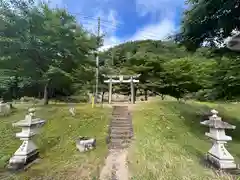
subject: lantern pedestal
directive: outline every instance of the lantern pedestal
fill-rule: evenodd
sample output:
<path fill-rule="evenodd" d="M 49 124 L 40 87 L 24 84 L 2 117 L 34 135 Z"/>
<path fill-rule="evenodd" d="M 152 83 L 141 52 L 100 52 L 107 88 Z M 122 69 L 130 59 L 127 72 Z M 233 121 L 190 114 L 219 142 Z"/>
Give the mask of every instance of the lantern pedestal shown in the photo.
<path fill-rule="evenodd" d="M 44 125 L 45 121 L 38 118 L 35 118 L 35 109 L 29 109 L 29 114 L 25 115 L 25 119 L 13 124 L 13 126 L 20 127 L 22 127 L 22 132 L 16 134 L 16 137 L 20 138 L 23 142 L 21 145 L 14 154 L 12 158 L 9 161 L 9 163 L 8 168 L 14 170 L 22 169 L 24 166 L 33 161 L 37 158 L 39 153 L 37 147 L 32 140 L 32 137 L 36 135 L 38 133 L 38 129 L 42 126 Z"/>
<path fill-rule="evenodd" d="M 214 142 L 213 146 L 212 147 L 208 152 L 207 155 L 207 159 L 213 164 L 217 167 L 221 169 L 233 169 L 237 168 L 236 164 L 234 163 L 234 159 L 232 155 L 228 152 L 224 146 L 224 143 L 227 143 L 223 141 L 221 142 Z"/>

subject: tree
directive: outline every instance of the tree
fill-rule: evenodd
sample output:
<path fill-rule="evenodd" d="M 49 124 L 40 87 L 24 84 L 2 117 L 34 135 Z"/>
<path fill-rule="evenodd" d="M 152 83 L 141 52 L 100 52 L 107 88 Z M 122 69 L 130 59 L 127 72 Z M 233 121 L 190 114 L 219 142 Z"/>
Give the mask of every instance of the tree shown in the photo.
<path fill-rule="evenodd" d="M 201 87 L 194 77 L 193 71 L 194 71 L 193 65 L 193 61 L 189 58 L 181 58 L 179 59 L 174 59 L 165 63 L 164 62 L 163 68 L 164 66 L 164 73 L 165 81 L 164 88 L 168 90 L 168 94 L 179 99 L 183 97 L 186 93 L 195 92 L 201 88 Z"/>
<path fill-rule="evenodd" d="M 134 41 L 125 43 L 114 47 L 105 52 L 104 55 L 106 64 L 108 64 L 108 68 L 116 71 L 113 73 L 134 74 L 142 74 L 139 78 L 140 82 L 135 89 L 143 90 L 145 95 L 146 101 L 148 96 L 147 93 L 149 91 L 153 91 L 157 92 L 166 93 L 162 88 L 159 89 L 160 85 L 163 81 L 164 77 L 162 77 L 162 64 L 166 61 L 186 56 L 187 52 L 182 48 L 172 42 L 168 42 L 148 40 L 142 41 Z M 121 89 L 122 92 L 129 91 L 127 87 Z M 112 62 L 114 62 L 114 67 L 111 66 Z"/>
<path fill-rule="evenodd" d="M 190 8 L 184 12 L 184 17 L 182 23 L 181 32 L 175 36 L 175 40 L 186 46 L 188 50 L 195 50 L 201 46 L 202 44 L 207 42 L 211 46 L 215 46 L 223 43 L 223 40 L 231 34 L 233 30 L 239 30 L 240 26 L 239 17 L 240 5 L 238 0 L 189 0 L 188 4 Z"/>
<path fill-rule="evenodd" d="M 6 58 L 0 62 L 4 65 L 4 69 L 9 71 L 14 69 L 20 77 L 32 78 L 36 82 L 42 86 L 44 86 L 44 104 L 48 104 L 48 96 L 49 88 L 57 89 L 56 84 L 61 89 L 67 84 L 73 80 L 72 72 L 79 67 L 90 63 L 89 58 L 91 52 L 95 51 L 97 47 L 97 37 L 84 30 L 82 26 L 78 25 L 75 18 L 62 9 L 50 9 L 47 4 L 41 4 L 38 7 L 24 1 L 15 0 L 10 2 L 4 2 L 0 12 L 3 12 L 2 19 L 5 25 L 4 25 L 2 33 L 0 37 L 1 41 L 1 56 Z"/>

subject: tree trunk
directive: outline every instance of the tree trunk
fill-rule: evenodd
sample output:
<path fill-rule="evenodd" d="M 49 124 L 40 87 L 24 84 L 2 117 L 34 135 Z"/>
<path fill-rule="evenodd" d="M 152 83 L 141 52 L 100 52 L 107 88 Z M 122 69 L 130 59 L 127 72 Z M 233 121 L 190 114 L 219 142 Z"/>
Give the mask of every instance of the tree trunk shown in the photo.
<path fill-rule="evenodd" d="M 137 90 L 138 90 L 135 86 L 134 91 L 134 98 L 133 96 L 134 100 L 134 103 L 136 103 L 137 95 Z"/>
<path fill-rule="evenodd" d="M 145 101 L 148 101 L 148 91 L 149 90 L 145 89 L 144 90 Z"/>
<path fill-rule="evenodd" d="M 43 104 L 46 105 L 47 105 L 49 101 L 48 96 L 48 89 L 50 81 L 49 79 L 45 85 L 44 90 L 44 99 Z"/>
<path fill-rule="evenodd" d="M 103 104 L 104 102 L 104 97 L 105 91 L 102 91 L 101 103 Z"/>
<path fill-rule="evenodd" d="M 11 109 L 13 109 L 13 107 L 12 103 L 9 103 L 10 110 Z"/>
<path fill-rule="evenodd" d="M 176 98 L 179 104 L 181 99 L 182 98 L 177 97 L 179 98 Z"/>
<path fill-rule="evenodd" d="M 164 100 L 165 99 L 165 95 L 163 94 L 161 94 L 161 99 Z"/>
<path fill-rule="evenodd" d="M 38 95 L 38 99 L 41 99 L 41 92 L 39 90 Z"/>

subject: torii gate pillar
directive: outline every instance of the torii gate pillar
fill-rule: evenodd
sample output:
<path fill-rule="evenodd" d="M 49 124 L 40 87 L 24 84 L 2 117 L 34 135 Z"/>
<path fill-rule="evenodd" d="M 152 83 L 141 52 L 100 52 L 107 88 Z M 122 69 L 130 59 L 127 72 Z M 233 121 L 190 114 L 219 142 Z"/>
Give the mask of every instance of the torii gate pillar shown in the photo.
<path fill-rule="evenodd" d="M 135 104 L 135 97 L 134 84 L 133 77 L 131 77 L 131 104 Z"/>
<path fill-rule="evenodd" d="M 109 104 L 111 104 L 112 98 L 112 78 L 108 79 L 110 80 L 109 83 L 109 98 L 108 101 L 109 99 Z"/>

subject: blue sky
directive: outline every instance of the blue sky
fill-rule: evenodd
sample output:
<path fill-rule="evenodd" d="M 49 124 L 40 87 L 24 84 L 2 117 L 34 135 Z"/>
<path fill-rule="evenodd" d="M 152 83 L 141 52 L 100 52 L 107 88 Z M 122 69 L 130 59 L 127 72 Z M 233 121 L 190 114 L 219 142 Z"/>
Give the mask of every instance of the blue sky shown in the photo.
<path fill-rule="evenodd" d="M 177 31 L 179 27 L 185 6 L 184 4 L 184 0 L 51 0 L 49 2 L 52 7 L 63 7 L 76 16 L 79 22 L 83 24 L 87 29 L 93 32 L 96 32 L 97 26 L 97 17 L 100 17 L 102 21 L 101 24 L 101 33 L 105 33 L 104 45 L 103 49 L 131 40 L 155 39 L 160 40 L 165 38 L 169 35 Z"/>

